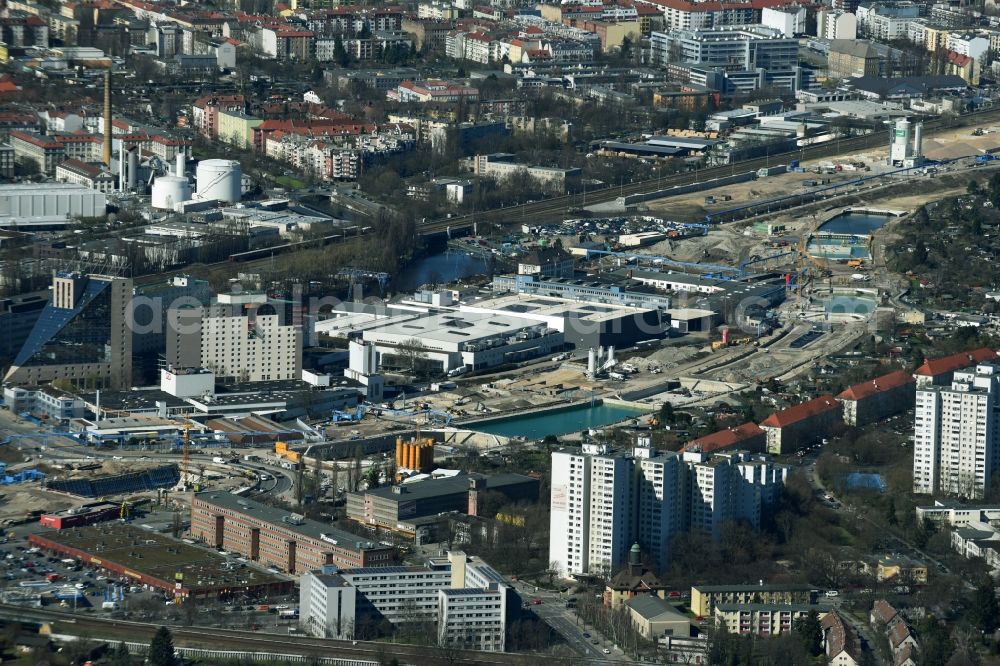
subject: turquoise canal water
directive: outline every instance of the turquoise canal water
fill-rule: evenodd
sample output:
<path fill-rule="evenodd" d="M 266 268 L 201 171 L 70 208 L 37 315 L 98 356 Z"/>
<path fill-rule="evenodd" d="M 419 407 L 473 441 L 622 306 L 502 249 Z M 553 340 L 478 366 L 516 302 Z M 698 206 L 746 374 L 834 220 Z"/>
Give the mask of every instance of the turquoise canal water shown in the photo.
<path fill-rule="evenodd" d="M 819 233 L 853 234 L 866 236 L 885 225 L 891 216 L 883 214 L 858 213 L 850 212 L 834 217 L 819 227 Z"/>
<path fill-rule="evenodd" d="M 603 403 L 592 407 L 588 404 L 552 411 L 541 412 L 522 416 L 513 416 L 481 424 L 469 424 L 468 429 L 503 436 L 522 436 L 530 440 L 543 438 L 547 435 L 563 435 L 577 432 L 591 428 L 598 428 L 630 418 L 640 417 L 648 413 L 643 410 Z"/>

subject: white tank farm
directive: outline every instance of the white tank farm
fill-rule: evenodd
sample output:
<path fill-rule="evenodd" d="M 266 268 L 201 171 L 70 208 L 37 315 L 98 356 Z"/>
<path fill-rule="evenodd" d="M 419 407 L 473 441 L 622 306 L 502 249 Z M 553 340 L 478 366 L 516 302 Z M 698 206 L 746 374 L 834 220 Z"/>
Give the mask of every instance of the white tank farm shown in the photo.
<path fill-rule="evenodd" d="M 169 210 L 173 210 L 176 203 L 192 200 L 191 185 L 186 177 L 170 176 L 162 176 L 155 179 L 152 186 L 151 203 L 153 208 Z"/>
<path fill-rule="evenodd" d="M 198 199 L 212 199 L 230 203 L 238 202 L 241 198 L 241 167 L 238 161 L 218 159 L 209 159 L 198 162 L 196 170 L 197 190 Z"/>

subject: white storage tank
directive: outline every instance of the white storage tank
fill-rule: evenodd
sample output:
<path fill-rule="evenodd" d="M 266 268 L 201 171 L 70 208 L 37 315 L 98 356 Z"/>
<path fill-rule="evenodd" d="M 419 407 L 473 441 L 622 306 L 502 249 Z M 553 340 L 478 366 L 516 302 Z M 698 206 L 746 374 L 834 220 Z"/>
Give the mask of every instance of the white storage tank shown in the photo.
<path fill-rule="evenodd" d="M 152 187 L 151 206 L 158 209 L 173 210 L 177 203 L 192 199 L 190 183 L 186 177 L 170 176 L 162 176 L 155 179 Z"/>
<path fill-rule="evenodd" d="M 229 203 L 238 202 L 241 198 L 241 170 L 240 163 L 232 160 L 209 159 L 198 162 L 196 171 L 197 193 L 199 199 L 212 199 Z"/>

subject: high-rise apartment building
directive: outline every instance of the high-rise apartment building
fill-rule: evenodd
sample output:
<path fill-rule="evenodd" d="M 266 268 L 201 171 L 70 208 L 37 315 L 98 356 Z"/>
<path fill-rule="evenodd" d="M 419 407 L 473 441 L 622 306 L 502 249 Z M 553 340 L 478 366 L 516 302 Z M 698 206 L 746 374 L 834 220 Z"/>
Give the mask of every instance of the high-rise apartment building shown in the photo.
<path fill-rule="evenodd" d="M 549 558 L 562 574 L 597 573 L 609 575 L 626 564 L 630 546 L 637 541 L 645 552 L 662 565 L 667 559 L 671 539 L 680 532 L 689 529 L 701 529 L 717 537 L 724 522 L 743 519 L 759 528 L 762 511 L 775 500 L 787 474 L 787 468 L 773 463 L 768 457 L 735 451 L 719 454 L 658 452 L 643 441 L 630 452 L 616 451 L 604 444 L 585 444 L 580 451 L 558 451 L 553 453 L 550 546 Z"/>
<path fill-rule="evenodd" d="M 239 382 L 254 382 L 299 379 L 301 374 L 303 341 L 302 327 L 298 324 L 285 322 L 284 314 L 262 314 L 262 307 L 274 311 L 263 296 L 259 299 L 252 295 L 237 303 L 222 300 L 225 295 L 220 295 L 218 304 L 210 308 L 191 307 L 171 310 L 167 313 L 167 327 L 165 344 L 166 364 L 173 367 L 201 367 L 212 370 L 218 377 Z"/>
<path fill-rule="evenodd" d="M 980 364 L 973 367 L 955 371 L 950 386 L 924 385 L 917 389 L 914 428 L 914 493 L 928 494 L 938 492 L 973 498 L 983 498 L 1000 458 L 998 450 L 1000 421 L 997 416 L 1000 387 L 1000 365 Z"/>
<path fill-rule="evenodd" d="M 132 385 L 132 336 L 128 324 L 132 285 L 131 279 L 66 272 L 56 274 L 53 278 L 51 297 L 4 378 L 5 383 L 31 385 L 65 378 L 76 385 L 126 389 Z"/>

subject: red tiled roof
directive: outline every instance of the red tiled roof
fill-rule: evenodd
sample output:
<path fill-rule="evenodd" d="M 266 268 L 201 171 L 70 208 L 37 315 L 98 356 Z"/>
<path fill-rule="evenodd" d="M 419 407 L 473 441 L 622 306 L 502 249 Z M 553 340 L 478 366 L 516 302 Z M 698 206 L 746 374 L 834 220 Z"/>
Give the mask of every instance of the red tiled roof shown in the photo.
<path fill-rule="evenodd" d="M 45 136 L 28 133 L 18 130 L 10 131 L 10 138 L 17 138 L 40 147 L 48 149 L 55 149 L 63 147 L 62 143 Z"/>
<path fill-rule="evenodd" d="M 98 166 L 75 159 L 68 159 L 59 164 L 60 167 L 67 168 L 92 178 L 96 177 L 101 174 L 102 169 Z"/>
<path fill-rule="evenodd" d="M 878 393 L 895 389 L 906 385 L 915 383 L 913 376 L 903 370 L 899 370 L 867 381 L 850 386 L 836 397 L 841 400 L 858 400 L 869 397 Z"/>
<path fill-rule="evenodd" d="M 762 436 L 764 432 L 757 424 L 750 422 L 730 428 L 724 429 L 691 441 L 682 450 L 691 451 L 697 450 L 706 453 L 735 446 L 751 438 Z"/>
<path fill-rule="evenodd" d="M 705 12 L 726 10 L 751 9 L 761 9 L 795 3 L 798 0 L 752 0 L 746 3 L 732 2 L 695 2 L 688 0 L 641 0 L 649 3 L 672 9 L 691 12 Z"/>
<path fill-rule="evenodd" d="M 876 621 L 887 625 L 891 620 L 897 616 L 897 611 L 890 603 L 883 599 L 879 599 L 874 602 L 873 611 L 872 611 Z"/>
<path fill-rule="evenodd" d="M 911 636 L 911 631 L 905 622 L 900 622 L 895 624 L 890 631 L 890 640 L 894 649 L 900 648 L 898 647 Z"/>
<path fill-rule="evenodd" d="M 958 67 L 967 67 L 973 60 L 971 56 L 961 54 L 953 51 L 949 51 L 946 56 L 948 61 L 952 64 Z"/>
<path fill-rule="evenodd" d="M 785 409 L 774 413 L 761 422 L 761 427 L 785 427 L 807 419 L 839 408 L 839 404 L 831 395 L 824 395 L 809 401 Z"/>
<path fill-rule="evenodd" d="M 824 636 L 827 656 L 831 661 L 841 654 L 846 653 L 856 663 L 861 663 L 862 656 L 857 636 L 851 627 L 847 625 L 837 611 L 830 611 L 821 622 L 821 626 Z"/>
<path fill-rule="evenodd" d="M 936 359 L 928 359 L 915 371 L 914 375 L 925 376 L 936 376 L 949 373 L 959 369 L 985 361 L 996 360 L 997 352 L 988 348 L 980 348 L 971 351 L 963 352 Z"/>

